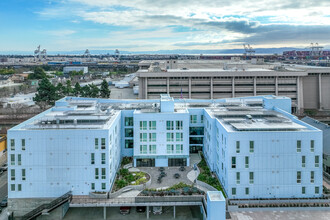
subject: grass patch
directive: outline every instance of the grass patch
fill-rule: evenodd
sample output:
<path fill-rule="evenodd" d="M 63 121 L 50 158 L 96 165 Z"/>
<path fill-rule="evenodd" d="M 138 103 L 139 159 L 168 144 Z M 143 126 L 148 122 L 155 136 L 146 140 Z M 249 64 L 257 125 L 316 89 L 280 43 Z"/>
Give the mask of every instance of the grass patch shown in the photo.
<path fill-rule="evenodd" d="M 201 161 L 197 164 L 200 170 L 200 173 L 198 177 L 197 176 L 197 180 L 204 182 L 210 185 L 223 193 L 223 194 L 226 198 L 226 193 L 225 195 L 224 191 L 217 178 L 212 176 L 211 172 L 207 164 L 203 154 L 201 154 Z"/>

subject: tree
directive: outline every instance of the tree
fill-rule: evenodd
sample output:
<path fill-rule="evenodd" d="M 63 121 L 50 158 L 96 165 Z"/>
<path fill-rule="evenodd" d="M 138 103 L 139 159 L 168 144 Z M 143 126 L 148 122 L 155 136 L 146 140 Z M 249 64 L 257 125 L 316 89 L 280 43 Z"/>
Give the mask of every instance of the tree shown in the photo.
<path fill-rule="evenodd" d="M 71 80 L 67 80 L 66 83 L 66 91 L 65 95 L 70 96 L 73 94 L 73 90 L 71 82 Z"/>
<path fill-rule="evenodd" d="M 77 97 L 82 94 L 81 93 L 82 88 L 78 82 L 75 84 L 73 91 L 74 95 L 75 96 Z"/>
<path fill-rule="evenodd" d="M 63 85 L 62 83 L 58 83 L 58 85 L 56 87 L 56 93 L 58 97 L 58 98 L 62 98 L 66 96 L 66 89 Z"/>
<path fill-rule="evenodd" d="M 47 76 L 43 68 L 39 67 L 37 67 L 34 69 L 34 73 L 30 74 L 28 77 L 28 79 L 43 79 L 47 77 Z"/>
<path fill-rule="evenodd" d="M 103 98 L 109 98 L 110 96 L 111 90 L 110 92 L 109 86 L 106 80 L 102 80 L 104 81 L 101 83 L 100 94 L 100 96 Z"/>
<path fill-rule="evenodd" d="M 95 98 L 99 97 L 100 90 L 99 90 L 97 86 L 93 84 L 89 84 L 88 86 L 90 87 L 90 96 L 88 97 Z"/>
<path fill-rule="evenodd" d="M 91 93 L 90 88 L 90 86 L 86 85 L 85 87 L 84 85 L 81 89 L 81 96 L 84 97 L 90 97 L 90 91 Z"/>
<path fill-rule="evenodd" d="M 56 93 L 56 87 L 53 85 L 51 83 L 48 79 L 49 78 L 43 78 L 40 83 L 38 89 L 37 87 L 37 92 L 34 98 L 33 99 L 40 107 L 44 109 L 48 105 L 54 105 L 56 100 L 59 98 Z"/>

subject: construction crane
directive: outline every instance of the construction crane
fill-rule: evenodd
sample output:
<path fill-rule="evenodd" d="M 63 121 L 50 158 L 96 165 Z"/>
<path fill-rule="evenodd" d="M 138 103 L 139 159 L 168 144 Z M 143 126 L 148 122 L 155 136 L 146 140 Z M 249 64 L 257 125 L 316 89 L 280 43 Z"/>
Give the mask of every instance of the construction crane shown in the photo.
<path fill-rule="evenodd" d="M 243 44 L 244 49 L 245 51 L 244 55 L 246 55 L 250 56 L 255 54 L 255 50 L 248 44 L 247 45 Z"/>
<path fill-rule="evenodd" d="M 115 52 L 115 58 L 118 62 L 120 58 L 120 53 L 118 49 L 116 49 Z"/>
<path fill-rule="evenodd" d="M 34 52 L 34 59 L 36 62 L 37 57 L 40 61 L 40 57 L 41 53 L 40 55 L 41 50 L 40 49 L 41 47 L 40 44 Z"/>
<path fill-rule="evenodd" d="M 309 47 L 305 48 L 308 49 L 310 49 L 310 55 L 313 57 L 318 57 L 322 56 L 323 49 L 324 47 L 319 45 L 318 43 L 311 43 Z"/>
<path fill-rule="evenodd" d="M 41 58 L 46 60 L 47 58 L 47 50 L 45 49 L 43 49 L 40 53 Z"/>

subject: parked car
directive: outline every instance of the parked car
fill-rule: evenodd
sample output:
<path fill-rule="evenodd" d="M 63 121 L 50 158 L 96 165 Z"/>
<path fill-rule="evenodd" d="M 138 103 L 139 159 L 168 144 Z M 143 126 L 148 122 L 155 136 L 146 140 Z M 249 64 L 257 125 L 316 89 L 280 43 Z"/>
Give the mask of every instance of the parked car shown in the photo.
<path fill-rule="evenodd" d="M 161 215 L 162 213 L 162 206 L 154 206 L 153 209 L 153 214 L 157 215 Z"/>
<path fill-rule="evenodd" d="M 0 206 L 3 207 L 7 207 L 7 197 L 6 197 L 1 201 Z"/>
<path fill-rule="evenodd" d="M 120 208 L 120 213 L 123 215 L 129 214 L 131 209 L 131 207 L 123 206 L 121 207 Z"/>
<path fill-rule="evenodd" d="M 146 207 L 144 206 L 137 206 L 136 208 L 136 212 L 143 213 L 146 211 Z"/>

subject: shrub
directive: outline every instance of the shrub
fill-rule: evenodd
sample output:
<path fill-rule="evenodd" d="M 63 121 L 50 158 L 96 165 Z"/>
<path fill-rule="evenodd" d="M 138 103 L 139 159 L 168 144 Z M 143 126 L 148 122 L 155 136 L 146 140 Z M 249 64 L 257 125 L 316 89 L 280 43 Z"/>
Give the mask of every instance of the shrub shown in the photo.
<path fill-rule="evenodd" d="M 129 173 L 128 169 L 122 169 L 119 171 L 120 175 L 124 177 L 128 175 Z"/>
<path fill-rule="evenodd" d="M 118 188 L 122 188 L 128 185 L 128 183 L 124 180 L 116 180 L 116 182 L 115 182 Z"/>

